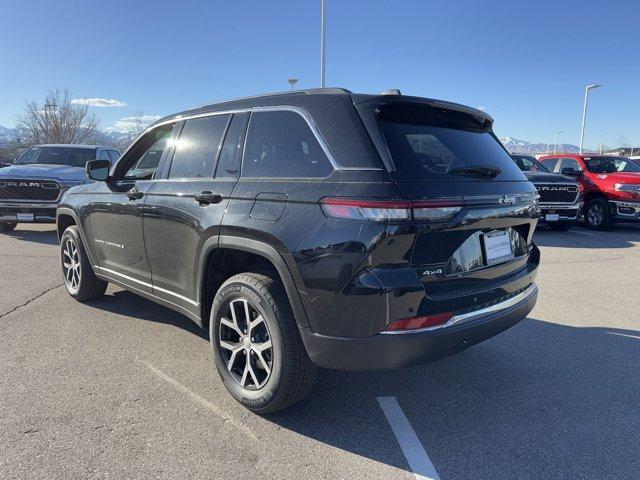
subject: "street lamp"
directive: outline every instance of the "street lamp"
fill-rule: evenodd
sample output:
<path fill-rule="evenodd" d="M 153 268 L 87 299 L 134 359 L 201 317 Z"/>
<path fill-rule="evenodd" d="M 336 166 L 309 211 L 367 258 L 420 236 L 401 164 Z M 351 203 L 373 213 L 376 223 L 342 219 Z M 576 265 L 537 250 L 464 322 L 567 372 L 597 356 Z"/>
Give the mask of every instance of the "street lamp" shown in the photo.
<path fill-rule="evenodd" d="M 580 141 L 579 149 L 579 153 L 582 154 L 585 127 L 587 110 L 588 102 L 588 97 L 590 90 L 603 86 L 600 84 L 593 84 L 591 85 L 587 85 L 585 88 L 584 104 L 583 111 L 582 123 Z"/>
<path fill-rule="evenodd" d="M 297 85 L 298 79 L 296 78 L 290 78 L 289 77 L 288 82 L 291 86 L 291 91 L 294 91 L 294 87 L 296 83 Z"/>
<path fill-rule="evenodd" d="M 557 131 L 555 132 L 554 147 L 554 156 L 557 152 L 557 148 L 558 136 L 560 133 L 563 133 L 563 131 Z"/>
<path fill-rule="evenodd" d="M 321 0 L 321 57 L 321 88 L 325 88 L 325 75 L 326 53 L 326 0 Z"/>
<path fill-rule="evenodd" d="M 45 103 L 44 106 L 45 120 L 45 124 L 47 131 L 45 131 L 46 137 L 46 141 L 48 142 L 52 142 L 51 135 L 51 131 L 52 127 L 51 122 L 48 113 L 50 108 L 54 113 L 58 105 L 54 103 Z"/>

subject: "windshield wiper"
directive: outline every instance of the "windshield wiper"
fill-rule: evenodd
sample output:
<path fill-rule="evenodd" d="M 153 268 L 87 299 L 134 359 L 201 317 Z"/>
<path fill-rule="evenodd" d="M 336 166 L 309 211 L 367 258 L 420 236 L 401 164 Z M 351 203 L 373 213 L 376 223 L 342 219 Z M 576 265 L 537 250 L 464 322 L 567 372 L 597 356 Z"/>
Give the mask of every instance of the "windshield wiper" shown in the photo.
<path fill-rule="evenodd" d="M 477 165 L 479 166 L 474 166 L 454 168 L 449 170 L 448 173 L 455 175 L 466 176 L 471 177 L 482 178 L 484 177 L 493 179 L 497 177 L 501 172 L 500 168 L 493 166 L 487 166 Z"/>

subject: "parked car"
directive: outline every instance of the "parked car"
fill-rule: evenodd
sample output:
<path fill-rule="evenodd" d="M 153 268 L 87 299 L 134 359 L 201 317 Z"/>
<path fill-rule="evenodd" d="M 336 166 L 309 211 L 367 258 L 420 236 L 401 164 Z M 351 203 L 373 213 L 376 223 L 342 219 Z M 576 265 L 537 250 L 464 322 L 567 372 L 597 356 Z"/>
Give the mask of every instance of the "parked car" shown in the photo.
<path fill-rule="evenodd" d="M 88 161 L 98 159 L 114 163 L 121 154 L 113 148 L 88 145 L 38 145 L 28 149 L 11 165 L 0 169 L 0 231 L 12 231 L 18 223 L 29 222 L 56 223 L 56 208 L 63 192 L 70 187 L 86 183 L 85 166 Z"/>
<path fill-rule="evenodd" d="M 109 281 L 186 315 L 209 332 L 215 365 L 228 391 L 248 409 L 262 414 L 280 410 L 306 396 L 313 383 L 316 367 L 349 370 L 395 368 L 422 363 L 459 352 L 514 325 L 528 314 L 538 298 L 535 281 L 540 255 L 531 239 L 539 216 L 536 190 L 512 161 L 493 133 L 491 117 L 482 111 L 452 103 L 397 94 L 381 95 L 355 94 L 343 89 L 319 89 L 254 97 L 202 107 L 166 117 L 147 130 L 110 170 L 107 160 L 89 161 L 86 172 L 99 183 L 77 186 L 65 192 L 57 214 L 63 276 L 68 293 L 80 302 L 100 297 Z"/>
<path fill-rule="evenodd" d="M 584 188 L 584 199 L 585 203 L 584 214 L 585 222 L 589 228 L 596 230 L 608 229 L 616 222 L 640 222 L 640 167 L 626 157 L 597 155 L 558 154 L 540 157 L 540 162 L 552 172 L 574 177 Z"/>
<path fill-rule="evenodd" d="M 538 191 L 541 213 L 540 222 L 548 225 L 550 229 L 558 231 L 567 231 L 577 221 L 583 207 L 582 185 L 569 177 L 552 173 L 532 156 L 519 154 L 510 155 L 530 182 L 532 182 Z"/>

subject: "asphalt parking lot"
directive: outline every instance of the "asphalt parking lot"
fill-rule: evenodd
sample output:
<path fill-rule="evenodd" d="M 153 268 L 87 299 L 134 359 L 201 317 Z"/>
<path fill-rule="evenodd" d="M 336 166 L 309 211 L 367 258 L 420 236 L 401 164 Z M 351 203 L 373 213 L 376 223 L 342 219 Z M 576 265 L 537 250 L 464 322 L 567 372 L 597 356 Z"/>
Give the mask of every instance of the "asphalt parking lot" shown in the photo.
<path fill-rule="evenodd" d="M 539 231 L 535 238 L 542 251 L 539 303 L 528 318 L 503 334 L 452 358 L 402 371 L 359 374 L 321 371 L 311 397 L 290 409 L 264 419 L 247 412 L 228 395 L 214 370 L 206 334 L 184 317 L 112 286 L 104 298 L 83 306 L 70 298 L 61 285 L 55 227 L 22 225 L 0 238 L 0 479 L 287 478 L 413 478 L 410 447 L 406 455 L 378 399 L 392 396 L 441 479 L 519 479 L 638 478 L 640 433 L 640 226 L 619 226 L 610 232 L 595 233 L 580 228 L 564 233 Z"/>

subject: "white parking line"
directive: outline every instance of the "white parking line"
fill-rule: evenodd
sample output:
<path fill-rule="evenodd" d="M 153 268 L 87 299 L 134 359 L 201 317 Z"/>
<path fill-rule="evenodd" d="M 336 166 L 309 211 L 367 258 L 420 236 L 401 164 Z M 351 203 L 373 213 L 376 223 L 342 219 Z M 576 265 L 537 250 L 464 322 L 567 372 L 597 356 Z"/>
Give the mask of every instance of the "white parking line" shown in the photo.
<path fill-rule="evenodd" d="M 591 236 L 596 236 L 595 234 L 587 232 L 584 232 L 576 230 L 571 229 L 567 231 L 573 233 L 574 233 Z"/>
<path fill-rule="evenodd" d="M 229 423 L 246 434 L 254 440 L 258 440 L 254 433 L 247 427 L 228 414 L 224 412 L 218 407 L 180 383 L 175 380 L 150 363 L 136 358 L 139 362 L 143 364 L 154 374 L 178 390 L 186 394 L 196 402 L 213 412 L 213 413 L 224 421 Z"/>
<path fill-rule="evenodd" d="M 417 480 L 439 480 L 438 474 L 416 434 L 398 403 L 396 397 L 377 397 L 377 400 L 386 417 L 414 475 Z"/>

